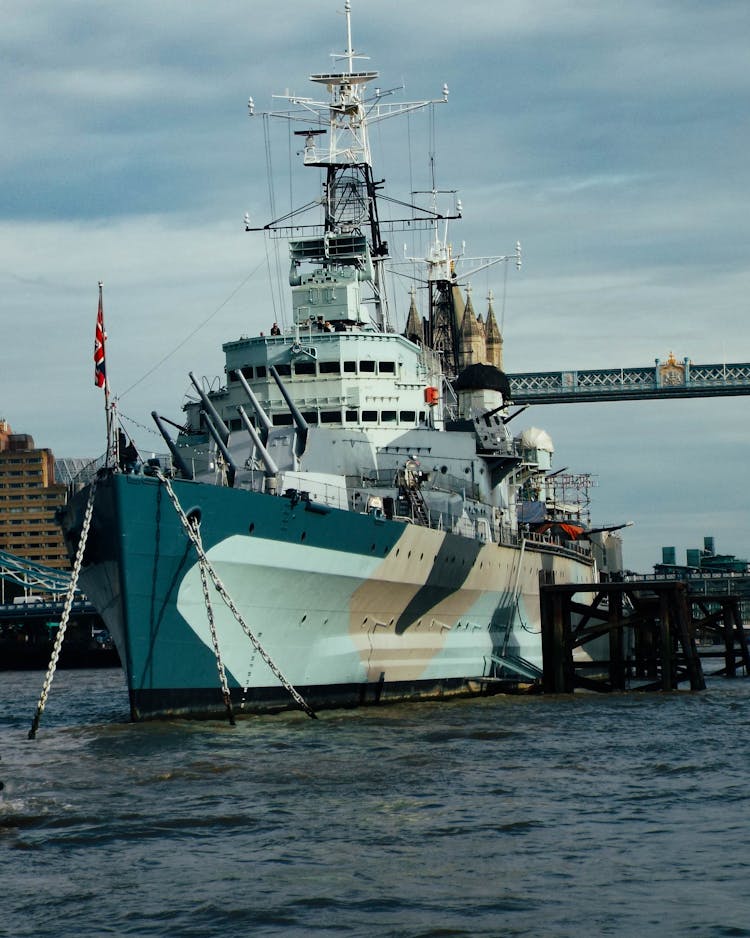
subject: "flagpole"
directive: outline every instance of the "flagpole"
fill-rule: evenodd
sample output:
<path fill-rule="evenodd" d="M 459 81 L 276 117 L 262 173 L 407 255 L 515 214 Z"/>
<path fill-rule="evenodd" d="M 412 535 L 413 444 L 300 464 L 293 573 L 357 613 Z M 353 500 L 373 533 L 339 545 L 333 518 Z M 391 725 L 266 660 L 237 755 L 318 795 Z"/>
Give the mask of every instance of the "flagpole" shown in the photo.
<path fill-rule="evenodd" d="M 102 367 L 101 374 L 103 381 L 105 404 L 106 432 L 106 464 L 108 468 L 113 460 L 113 450 L 112 439 L 113 435 L 111 406 L 110 399 L 110 387 L 106 372 L 106 332 L 104 327 L 103 304 L 103 281 L 98 281 L 99 297 L 97 328 L 97 341 L 101 343 L 101 354 L 100 359 Z"/>

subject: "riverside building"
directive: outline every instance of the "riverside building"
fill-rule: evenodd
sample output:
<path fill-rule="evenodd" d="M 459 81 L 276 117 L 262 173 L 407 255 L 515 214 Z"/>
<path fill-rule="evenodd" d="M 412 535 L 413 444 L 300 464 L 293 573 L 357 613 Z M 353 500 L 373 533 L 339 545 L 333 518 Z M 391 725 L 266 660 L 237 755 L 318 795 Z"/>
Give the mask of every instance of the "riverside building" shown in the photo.
<path fill-rule="evenodd" d="M 66 487 L 56 482 L 54 469 L 55 461 L 51 450 L 35 447 L 31 435 L 13 433 L 7 421 L 0 417 L 0 549 L 40 564 L 68 569 L 69 562 L 64 548 L 61 531 L 55 520 L 55 510 L 66 503 Z"/>

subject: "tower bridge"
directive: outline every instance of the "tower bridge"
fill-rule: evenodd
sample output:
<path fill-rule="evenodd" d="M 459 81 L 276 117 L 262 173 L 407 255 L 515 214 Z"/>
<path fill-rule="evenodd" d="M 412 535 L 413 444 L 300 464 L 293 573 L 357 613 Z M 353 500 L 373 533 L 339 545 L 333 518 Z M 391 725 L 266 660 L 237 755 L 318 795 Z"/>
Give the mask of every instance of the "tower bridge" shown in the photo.
<path fill-rule="evenodd" d="M 613 401 L 745 395 L 750 394 L 750 363 L 694 364 L 688 357 L 679 362 L 671 353 L 665 363 L 656 358 L 654 365 L 642 367 L 554 371 L 508 374 L 514 404 L 545 404 Z"/>

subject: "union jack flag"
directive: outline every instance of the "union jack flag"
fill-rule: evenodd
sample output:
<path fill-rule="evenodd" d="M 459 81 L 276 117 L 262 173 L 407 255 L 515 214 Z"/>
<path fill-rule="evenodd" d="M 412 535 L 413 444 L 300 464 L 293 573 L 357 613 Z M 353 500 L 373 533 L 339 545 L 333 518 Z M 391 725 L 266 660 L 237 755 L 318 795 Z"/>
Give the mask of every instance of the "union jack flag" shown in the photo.
<path fill-rule="evenodd" d="M 105 344 L 106 334 L 104 330 L 102 294 L 100 287 L 98 311 L 95 334 L 94 356 L 95 368 L 95 386 L 99 388 L 104 388 L 106 384 L 105 351 Z"/>

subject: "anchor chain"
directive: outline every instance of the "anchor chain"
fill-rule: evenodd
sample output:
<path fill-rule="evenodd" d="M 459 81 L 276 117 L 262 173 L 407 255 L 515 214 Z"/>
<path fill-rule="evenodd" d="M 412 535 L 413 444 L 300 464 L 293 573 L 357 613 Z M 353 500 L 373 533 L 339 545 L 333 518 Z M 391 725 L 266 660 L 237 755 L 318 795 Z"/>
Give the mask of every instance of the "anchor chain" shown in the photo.
<path fill-rule="evenodd" d="M 235 722 L 227 679 L 219 647 L 212 606 L 208 588 L 205 564 L 201 559 L 199 563 L 201 580 L 206 610 L 222 693 L 230 725 L 234 726 Z M 196 540 L 202 547 L 198 518 L 192 518 L 192 525 Z"/>
<path fill-rule="evenodd" d="M 316 714 L 269 656 L 245 621 L 216 573 L 203 548 L 201 540 L 196 537 L 194 529 L 181 506 L 169 480 L 161 472 L 157 472 L 157 477 L 164 485 L 188 537 L 195 548 L 200 561 L 205 567 L 215 588 L 258 653 L 272 672 L 292 697 L 301 709 L 313 719 L 317 718 Z"/>
<path fill-rule="evenodd" d="M 68 623 L 82 563 L 92 517 L 95 493 L 98 479 L 94 478 L 91 484 L 81 532 L 69 586 L 66 596 L 61 620 L 59 625 L 41 694 L 31 728 L 28 734 L 28 739 L 34 739 L 46 704 Z"/>

